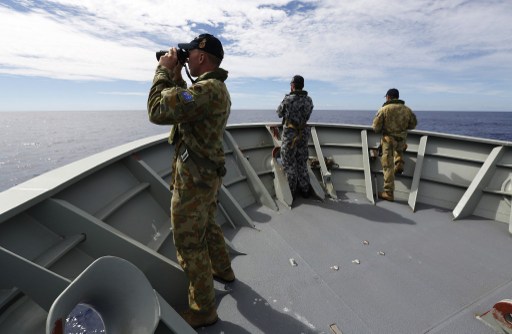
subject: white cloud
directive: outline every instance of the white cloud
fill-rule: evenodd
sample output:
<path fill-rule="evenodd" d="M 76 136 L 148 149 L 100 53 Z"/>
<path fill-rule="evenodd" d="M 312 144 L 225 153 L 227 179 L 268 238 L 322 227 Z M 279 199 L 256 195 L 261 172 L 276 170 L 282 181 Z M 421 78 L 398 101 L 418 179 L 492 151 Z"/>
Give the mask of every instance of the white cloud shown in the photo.
<path fill-rule="evenodd" d="M 491 0 L 483 2 L 474 0 L 390 0 L 344 1 L 334 0 L 291 2 L 283 0 L 233 0 L 217 1 L 191 0 L 182 2 L 165 0 L 105 1 L 65 0 L 38 2 L 25 0 L 16 4 L 27 8 L 22 12 L 5 5 L 0 5 L 0 29 L 4 32 L 0 36 L 0 73 L 74 80 L 118 80 L 149 81 L 156 63 L 154 50 L 189 40 L 205 29 L 216 32 L 225 42 L 226 56 L 224 64 L 233 79 L 253 78 L 289 80 L 290 75 L 299 71 L 310 80 L 338 83 L 344 89 L 362 90 L 369 89 L 382 90 L 382 83 L 391 79 L 435 91 L 466 91 L 462 85 L 455 89 L 451 81 L 466 79 L 483 82 L 471 86 L 472 90 L 485 94 L 486 82 L 496 77 L 510 88 L 512 73 L 512 3 L 508 0 Z M 495 89 L 488 93 L 496 94 Z"/>
<path fill-rule="evenodd" d="M 128 96 L 142 96 L 147 97 L 147 92 L 126 92 L 113 91 L 109 92 L 98 92 L 99 94 L 106 95 L 111 95 Z"/>

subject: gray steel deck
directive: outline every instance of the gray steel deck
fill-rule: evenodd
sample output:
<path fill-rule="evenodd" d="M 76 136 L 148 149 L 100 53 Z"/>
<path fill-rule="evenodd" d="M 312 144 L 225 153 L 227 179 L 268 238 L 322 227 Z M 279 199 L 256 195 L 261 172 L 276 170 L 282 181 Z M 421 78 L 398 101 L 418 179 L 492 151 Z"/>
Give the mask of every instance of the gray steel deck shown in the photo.
<path fill-rule="evenodd" d="M 400 202 L 374 202 L 373 193 L 382 187 L 382 173 L 378 160 L 370 157 L 370 151 L 377 148 L 379 137 L 361 127 L 317 124 L 309 155 L 321 162 L 326 157 L 335 163 L 327 170 L 321 166 L 312 170 L 319 180 L 331 182 L 339 200 L 298 199 L 291 210 L 277 204 L 271 157 L 275 144 L 265 125 L 234 125 L 225 133 L 226 173 L 220 194 L 217 221 L 225 231 L 230 248 L 245 253 L 234 257 L 233 264 L 238 280 L 226 286 L 217 283 L 220 322 L 210 328 L 200 329 L 198 333 L 393 333 L 495 333 L 475 317 L 489 310 L 499 301 L 512 297 L 510 256 L 511 250 L 512 143 L 417 132 L 409 133 L 405 173 L 396 180 L 395 196 Z M 92 263 L 103 256 L 114 256 L 127 260 L 144 272 L 149 282 L 168 304 L 178 310 L 186 306 L 187 278 L 177 263 L 169 221 L 170 167 L 174 147 L 167 145 L 167 134 L 131 143 L 90 157 L 40 176 L 0 194 L 0 263 L 0 304 L 0 333 L 40 334 L 44 331 L 49 308 L 62 290 Z M 159 326 L 155 334 L 172 333 L 171 327 Z"/>
<path fill-rule="evenodd" d="M 363 194 L 337 192 L 340 200 L 297 199 L 292 210 L 281 207 L 278 213 L 264 207 L 254 206 L 246 210 L 256 225 L 255 229 L 245 227 L 234 229 L 225 226 L 225 235 L 239 251 L 246 253 L 232 259 L 237 281 L 227 285 L 216 283 L 220 321 L 212 327 L 199 329 L 198 333 L 336 333 L 329 327 L 334 323 L 342 333 L 495 333 L 474 316 L 490 309 L 499 300 L 510 297 L 512 293 L 510 255 L 512 251 L 511 238 L 506 224 L 474 218 L 453 221 L 451 211 L 420 205 L 414 214 L 405 202 L 379 202 L 375 205 L 369 204 Z M 290 264 L 292 258 L 297 262 L 296 267 Z"/>

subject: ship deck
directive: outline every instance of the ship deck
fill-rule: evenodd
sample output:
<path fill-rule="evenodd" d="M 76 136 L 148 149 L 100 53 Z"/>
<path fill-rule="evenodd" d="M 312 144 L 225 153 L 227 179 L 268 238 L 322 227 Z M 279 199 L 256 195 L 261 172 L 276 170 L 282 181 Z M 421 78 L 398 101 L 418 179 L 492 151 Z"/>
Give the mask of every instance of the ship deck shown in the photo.
<path fill-rule="evenodd" d="M 372 194 L 383 186 L 380 165 L 370 154 L 378 146 L 379 136 L 362 127 L 327 124 L 314 124 L 310 156 L 333 164 L 313 168 L 313 173 L 329 195 L 336 188 L 338 200 L 297 199 L 291 209 L 276 203 L 276 197 L 286 203 L 288 199 L 273 167 L 272 153 L 275 143 L 266 125 L 231 126 L 224 138 L 227 170 L 219 196 L 218 224 L 222 226 L 231 248 L 244 255 L 233 255 L 233 266 L 238 280 L 226 285 L 216 282 L 219 323 L 197 331 L 203 333 L 330 333 L 337 334 L 496 333 L 477 317 L 512 295 L 511 234 L 512 151 L 509 143 L 414 131 L 409 134 L 406 169 L 396 181 L 395 202 L 373 201 Z M 98 260 L 106 256 L 124 259 L 143 272 L 151 285 L 166 302 L 177 310 L 186 307 L 187 278 L 177 263 L 169 217 L 171 151 L 165 134 L 120 146 L 42 175 L 0 194 L 0 262 L 5 261 L 0 278 L 0 333 L 40 333 L 44 330 L 50 307 L 69 285 Z M 156 334 L 171 333 L 179 321 L 165 323 L 174 313 L 164 307 Z M 502 312 L 505 326 L 512 325 L 512 311 Z"/>
<path fill-rule="evenodd" d="M 234 256 L 232 263 L 237 278 L 235 282 L 226 285 L 216 282 L 219 322 L 212 326 L 199 329 L 198 333 L 409 333 L 495 333 L 492 329 L 474 316 L 489 310 L 495 303 L 511 296 L 512 267 L 510 261 L 512 246 L 507 224 L 474 217 L 453 221 L 451 211 L 420 204 L 413 213 L 405 202 L 392 202 L 379 201 L 371 205 L 361 193 L 338 193 L 338 200 L 296 199 L 292 209 L 281 207 L 278 212 L 256 205 L 246 209 L 256 227 L 225 228 L 225 234 L 238 251 L 246 254 Z"/>

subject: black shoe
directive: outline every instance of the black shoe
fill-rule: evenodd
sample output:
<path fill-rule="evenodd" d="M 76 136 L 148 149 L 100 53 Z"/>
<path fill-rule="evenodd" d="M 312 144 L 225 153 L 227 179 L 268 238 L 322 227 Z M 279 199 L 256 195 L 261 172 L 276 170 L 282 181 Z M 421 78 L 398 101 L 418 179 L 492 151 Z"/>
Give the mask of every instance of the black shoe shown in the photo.
<path fill-rule="evenodd" d="M 291 189 L 291 192 L 293 200 L 296 200 L 299 194 L 300 193 L 296 190 L 294 190 L 292 191 Z"/>
<path fill-rule="evenodd" d="M 214 270 L 212 270 L 213 277 L 221 281 L 226 283 L 230 283 L 235 281 L 235 276 L 234 272 L 230 266 L 229 268 L 225 270 L 222 272 L 218 272 Z"/>
<path fill-rule="evenodd" d="M 309 187 L 307 191 L 301 191 L 301 195 L 302 197 L 307 199 L 308 198 L 309 198 L 311 194 L 311 190 Z"/>
<path fill-rule="evenodd" d="M 397 175 L 401 175 L 403 173 L 404 169 L 404 164 L 402 163 L 396 163 L 394 166 L 394 174 Z"/>

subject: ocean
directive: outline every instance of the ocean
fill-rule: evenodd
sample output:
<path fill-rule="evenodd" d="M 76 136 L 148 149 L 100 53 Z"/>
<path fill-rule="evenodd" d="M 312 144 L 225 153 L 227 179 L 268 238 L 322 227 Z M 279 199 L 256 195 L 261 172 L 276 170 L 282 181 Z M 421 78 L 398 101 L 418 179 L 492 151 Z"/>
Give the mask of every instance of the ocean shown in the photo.
<path fill-rule="evenodd" d="M 0 192 L 48 171 L 88 156 L 125 143 L 149 136 L 168 132 L 170 127 L 149 123 L 145 109 L 141 111 L 88 111 L 24 112 L 0 112 L 0 142 L 2 149 L 0 157 Z M 418 130 L 423 130 L 508 141 L 512 141 L 512 112 L 465 112 L 415 111 L 418 119 Z M 376 111 L 328 110 L 314 110 L 310 121 L 345 124 L 370 125 Z M 233 110 L 227 123 L 234 124 L 252 122 L 281 122 L 274 110 Z"/>

